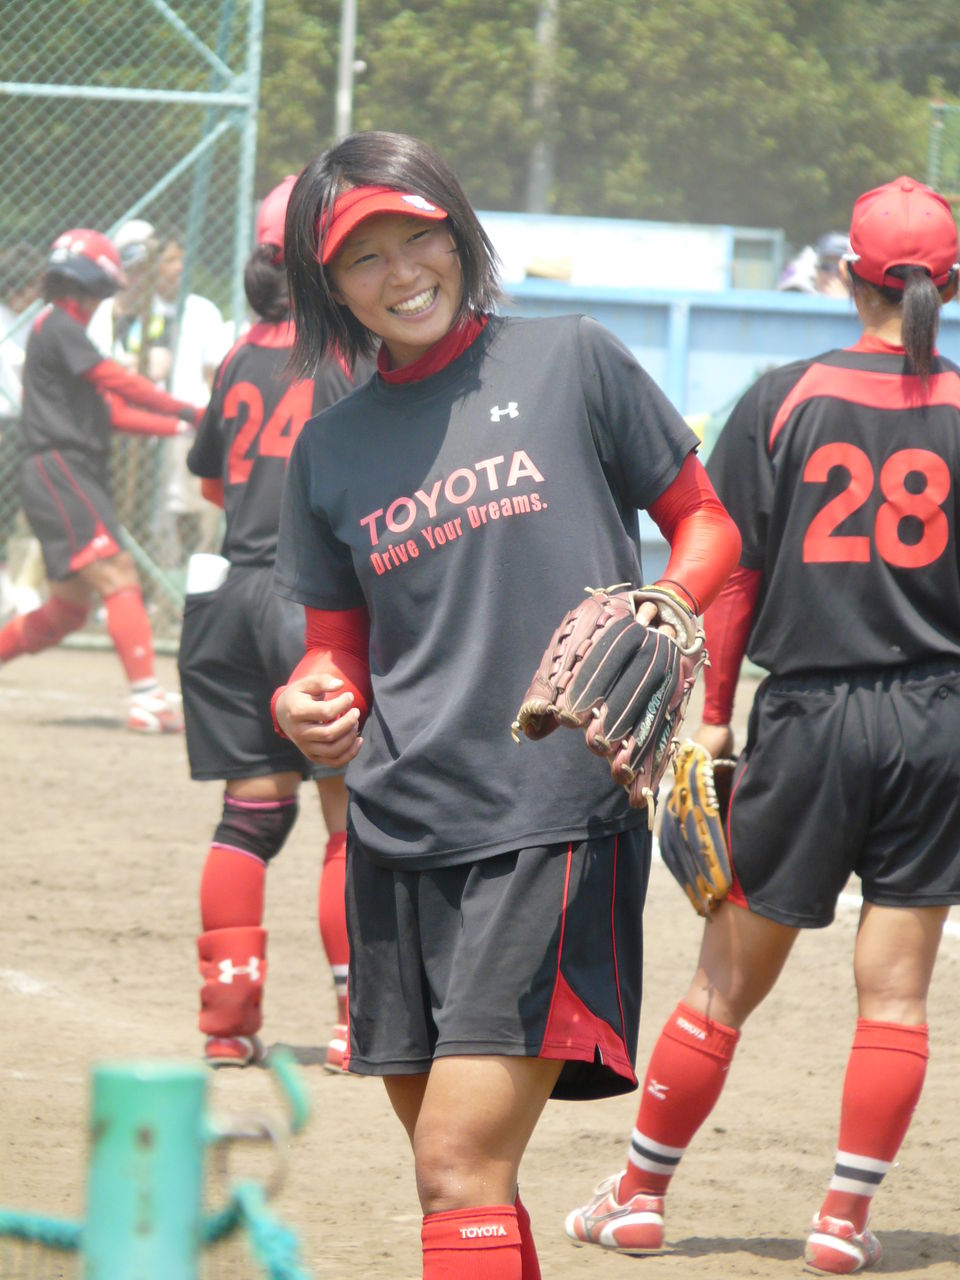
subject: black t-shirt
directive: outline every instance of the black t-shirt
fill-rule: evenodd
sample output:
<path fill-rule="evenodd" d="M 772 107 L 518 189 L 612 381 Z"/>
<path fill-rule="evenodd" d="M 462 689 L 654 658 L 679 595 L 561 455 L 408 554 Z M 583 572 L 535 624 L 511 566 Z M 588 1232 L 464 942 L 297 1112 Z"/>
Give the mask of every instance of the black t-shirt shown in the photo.
<path fill-rule="evenodd" d="M 222 554 L 236 565 L 267 565 L 275 560 L 280 505 L 287 459 L 304 423 L 351 390 L 354 384 L 337 361 L 328 359 L 312 379 L 291 382 L 286 370 L 294 334 L 289 324 L 260 324 L 250 329 L 224 358 L 216 377 L 214 391 L 186 462 L 191 472 L 201 477 L 222 479 L 226 522 Z M 370 366 L 357 370 L 357 377 L 369 376 Z"/>
<path fill-rule="evenodd" d="M 81 324 L 57 306 L 49 305 L 38 314 L 28 338 L 24 366 L 22 428 L 27 450 L 34 454 L 56 449 L 85 459 L 98 476 L 104 473 L 109 453 L 111 430 L 108 405 L 83 375 L 104 359 L 90 340 Z"/>
<path fill-rule="evenodd" d="M 290 458 L 274 580 L 279 593 L 318 609 L 339 610 L 365 605 L 369 614 L 373 709 L 363 729 L 364 745 L 348 771 L 352 822 L 370 857 L 394 865 L 449 865 L 514 849 L 625 830 L 647 820 L 612 781 L 606 760 L 588 754 L 581 734 L 561 729 L 543 742 L 514 744 L 509 728 L 546 645 L 564 613 L 582 600 L 585 588 L 642 581 L 635 510 L 658 499 L 698 440 L 626 348 L 590 318 L 570 317 L 534 320 L 492 318 L 470 349 L 437 374 L 415 383 L 387 385 L 379 376 L 305 426 Z"/>
<path fill-rule="evenodd" d="M 841 350 L 779 368 L 761 377 L 735 407 L 712 452 L 707 468 L 720 498 L 738 526 L 743 540 L 742 565 L 762 571 L 763 581 L 747 649 L 750 659 L 776 674 L 815 669 L 879 667 L 960 655 L 960 563 L 957 534 L 960 511 L 960 369 L 939 357 L 925 397 L 918 377 L 906 374 L 901 353 Z"/>

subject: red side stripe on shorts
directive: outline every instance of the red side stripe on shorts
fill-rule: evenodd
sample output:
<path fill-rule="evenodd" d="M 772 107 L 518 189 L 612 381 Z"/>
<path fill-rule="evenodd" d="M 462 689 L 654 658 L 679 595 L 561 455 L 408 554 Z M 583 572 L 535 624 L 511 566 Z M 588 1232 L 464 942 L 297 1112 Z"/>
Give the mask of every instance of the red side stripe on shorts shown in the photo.
<path fill-rule="evenodd" d="M 593 1060 L 595 1049 L 599 1048 L 603 1063 L 618 1074 L 635 1081 L 634 1067 L 622 1036 L 616 1033 L 608 1023 L 590 1010 L 570 987 L 561 973 L 572 860 L 572 845 L 568 846 L 555 983 L 543 1038 L 538 1056 L 547 1059 Z M 622 1027 L 623 1017 L 618 973 L 616 979 Z"/>

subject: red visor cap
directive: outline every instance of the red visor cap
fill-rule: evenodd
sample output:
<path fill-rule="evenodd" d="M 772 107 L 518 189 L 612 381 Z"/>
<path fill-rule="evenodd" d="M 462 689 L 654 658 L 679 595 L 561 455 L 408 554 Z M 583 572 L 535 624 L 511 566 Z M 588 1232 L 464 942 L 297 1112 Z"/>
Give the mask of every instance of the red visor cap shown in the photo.
<path fill-rule="evenodd" d="M 854 204 L 850 229 L 851 252 L 845 255 L 859 276 L 876 285 L 903 289 L 905 283 L 902 277 L 889 274 L 892 268 L 911 266 L 925 269 L 938 287 L 944 285 L 958 265 L 958 232 L 948 201 L 929 187 L 909 177 L 901 176 L 891 182 L 862 194 Z"/>
<path fill-rule="evenodd" d="M 437 221 L 445 220 L 448 215 L 446 211 L 422 196 L 383 186 L 361 186 L 348 189 L 336 199 L 331 220 L 325 235 L 322 223 L 318 223 L 318 241 L 320 245 L 320 259 L 323 264 L 329 263 L 355 228 L 370 217 L 382 214 L 397 214 Z"/>

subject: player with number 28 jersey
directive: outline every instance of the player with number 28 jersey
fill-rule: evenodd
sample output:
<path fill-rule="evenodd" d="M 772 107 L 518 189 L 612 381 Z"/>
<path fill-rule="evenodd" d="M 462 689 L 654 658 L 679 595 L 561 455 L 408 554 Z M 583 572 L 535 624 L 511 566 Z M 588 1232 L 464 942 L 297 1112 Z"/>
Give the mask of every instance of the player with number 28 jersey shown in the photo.
<path fill-rule="evenodd" d="M 859 1014 L 847 1063 L 834 1170 L 808 1235 L 804 1258 L 818 1272 L 848 1275 L 878 1263 L 882 1248 L 867 1224 L 874 1195 L 897 1155 L 922 1089 L 928 1054 L 927 994 L 948 909 L 960 901 L 960 369 L 935 350 L 941 308 L 958 294 L 958 234 L 948 201 L 921 183 L 904 176 L 862 195 L 854 205 L 843 273 L 864 331 L 855 345 L 767 372 L 737 403 L 708 461 L 707 471 L 742 535 L 740 563 L 704 616 L 710 660 L 698 740 L 714 757 L 731 755 L 733 694 L 744 652 L 769 673 L 757 690 L 733 784 L 725 828 L 735 884 L 705 929 L 694 977 L 654 1045 L 624 1172 L 600 1185 L 592 1202 L 568 1215 L 567 1230 L 578 1241 L 638 1253 L 662 1247 L 666 1191 L 689 1143 L 720 1097 L 744 1022 L 773 986 L 801 929 L 827 926 L 851 877 L 859 879 L 862 901 L 853 960 Z M 804 1106 L 804 1132 L 811 1142 L 825 1119 Z M 820 1045 L 803 1046 L 815 1070 Z"/>
<path fill-rule="evenodd" d="M 735 408 L 710 458 L 709 471 L 744 538 L 740 564 L 763 573 L 764 588 L 751 628 L 748 655 L 761 666 L 777 674 L 829 667 L 875 667 L 960 655 L 960 569 L 957 538 L 960 455 L 960 370 L 944 357 L 935 355 L 926 388 L 903 376 L 904 351 L 866 334 L 855 346 L 771 371 L 752 387 Z"/>

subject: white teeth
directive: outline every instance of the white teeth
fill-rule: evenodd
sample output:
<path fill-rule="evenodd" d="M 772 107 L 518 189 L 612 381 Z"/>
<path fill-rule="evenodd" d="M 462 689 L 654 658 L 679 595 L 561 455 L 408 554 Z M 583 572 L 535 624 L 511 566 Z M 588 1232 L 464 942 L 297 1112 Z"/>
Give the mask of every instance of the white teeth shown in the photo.
<path fill-rule="evenodd" d="M 437 287 L 435 286 L 404 302 L 396 304 L 389 309 L 395 313 L 403 315 L 414 315 L 426 309 L 431 305 L 437 292 Z"/>

